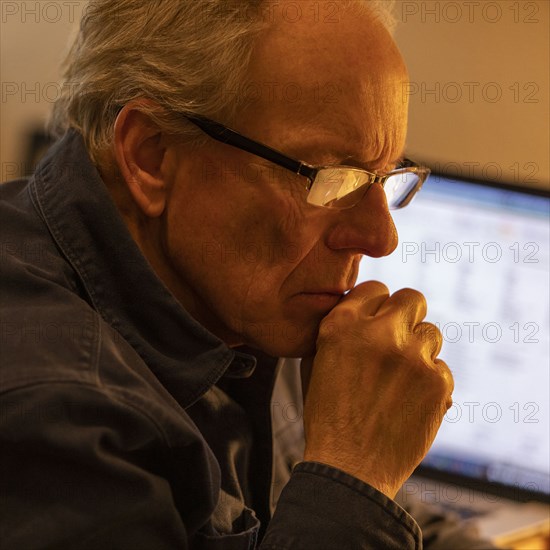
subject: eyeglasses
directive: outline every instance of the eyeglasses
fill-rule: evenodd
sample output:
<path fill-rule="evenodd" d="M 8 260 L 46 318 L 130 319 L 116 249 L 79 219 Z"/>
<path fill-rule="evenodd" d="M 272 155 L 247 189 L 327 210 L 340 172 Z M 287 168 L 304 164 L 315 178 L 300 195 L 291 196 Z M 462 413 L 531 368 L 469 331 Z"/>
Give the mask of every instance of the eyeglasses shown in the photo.
<path fill-rule="evenodd" d="M 378 174 L 354 167 L 341 165 L 323 166 L 314 166 L 287 156 L 275 149 L 244 136 L 228 127 L 204 117 L 185 115 L 187 119 L 211 137 L 216 140 L 248 152 L 307 178 L 308 182 L 305 188 L 308 192 L 307 203 L 317 206 L 336 209 L 344 209 L 353 207 L 361 200 L 371 186 L 376 183 L 381 184 L 385 192 L 389 209 L 394 210 L 408 205 L 426 180 L 430 172 L 428 168 L 420 166 L 408 159 L 404 159 L 397 168 L 386 174 Z"/>

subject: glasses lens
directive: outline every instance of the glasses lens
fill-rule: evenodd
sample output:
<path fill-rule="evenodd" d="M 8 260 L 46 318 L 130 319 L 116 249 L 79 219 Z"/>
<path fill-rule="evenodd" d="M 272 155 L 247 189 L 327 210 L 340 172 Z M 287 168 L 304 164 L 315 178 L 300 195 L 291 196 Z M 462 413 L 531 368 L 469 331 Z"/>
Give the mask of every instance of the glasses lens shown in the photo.
<path fill-rule="evenodd" d="M 424 179 L 418 173 L 411 171 L 402 171 L 389 176 L 384 185 L 384 189 L 388 204 L 388 209 L 397 209 L 402 208 L 410 203 L 413 198 L 422 185 Z"/>
<path fill-rule="evenodd" d="M 367 185 L 371 180 L 371 176 L 363 171 L 349 168 L 339 167 L 331 167 L 329 168 L 323 168 L 319 170 L 307 198 L 307 202 L 314 205 L 332 208 L 349 208 L 355 205 L 362 197 L 366 191 Z"/>

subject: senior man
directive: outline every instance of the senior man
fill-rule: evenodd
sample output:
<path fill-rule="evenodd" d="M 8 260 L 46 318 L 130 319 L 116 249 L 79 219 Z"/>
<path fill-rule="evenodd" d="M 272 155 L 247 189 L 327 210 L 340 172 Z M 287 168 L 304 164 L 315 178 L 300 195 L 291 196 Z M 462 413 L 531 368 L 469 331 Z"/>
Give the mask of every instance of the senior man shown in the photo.
<path fill-rule="evenodd" d="M 100 0 L 90 3 L 67 61 L 65 94 L 54 107 L 53 127 L 61 137 L 31 178 L 2 186 L 3 246 L 2 483 L 2 548 L 145 548 L 264 549 L 421 548 L 422 534 L 415 520 L 392 499 L 429 448 L 452 398 L 452 374 L 438 356 L 442 338 L 434 326 L 423 321 L 427 307 L 421 294 L 405 289 L 390 296 L 383 284 L 371 281 L 353 289 L 361 256 L 382 257 L 394 251 L 398 239 L 388 208 L 406 206 L 428 173 L 403 158 L 408 107 L 400 94 L 407 72 L 388 29 L 387 2 L 272 2 L 257 0 Z M 272 435 L 271 392 L 297 396 L 299 372 L 291 363 L 284 376 L 274 357 L 303 357 L 305 450 L 297 466 L 292 457 L 299 447 Z M 459 540 L 474 547 L 475 536 L 463 532 L 458 540 L 456 524 L 430 515 L 431 525 L 450 525 L 446 535 L 429 535 L 446 549 Z"/>

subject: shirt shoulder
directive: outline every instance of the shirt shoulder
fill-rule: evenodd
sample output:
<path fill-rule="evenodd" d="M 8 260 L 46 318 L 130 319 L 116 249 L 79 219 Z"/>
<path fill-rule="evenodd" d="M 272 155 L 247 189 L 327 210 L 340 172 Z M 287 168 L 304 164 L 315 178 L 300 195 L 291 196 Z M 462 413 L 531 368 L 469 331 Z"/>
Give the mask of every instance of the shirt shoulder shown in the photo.
<path fill-rule="evenodd" d="M 1 184 L 0 214 L 3 220 L 0 253 L 0 339 L 2 350 L 2 360 L 0 366 L 0 394 L 38 384 L 82 384 L 92 386 L 103 392 L 131 400 L 146 412 L 156 403 L 163 409 L 170 408 L 180 415 L 182 410 L 135 350 L 93 307 L 77 275 L 52 238 L 30 189 L 30 180 L 20 180 Z"/>

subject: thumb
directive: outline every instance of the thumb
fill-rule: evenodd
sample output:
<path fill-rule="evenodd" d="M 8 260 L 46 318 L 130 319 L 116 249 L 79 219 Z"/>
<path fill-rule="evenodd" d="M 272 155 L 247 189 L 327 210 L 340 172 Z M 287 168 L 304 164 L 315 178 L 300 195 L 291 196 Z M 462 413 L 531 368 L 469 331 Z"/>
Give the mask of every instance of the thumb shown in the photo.
<path fill-rule="evenodd" d="M 388 288 L 382 283 L 378 281 L 372 280 L 360 284 L 353 288 L 347 295 L 342 298 L 337 306 L 344 303 L 348 303 L 357 304 L 361 310 L 373 317 L 390 296 Z"/>
<path fill-rule="evenodd" d="M 300 369 L 303 399 L 305 402 L 305 398 L 308 390 L 311 373 L 313 365 L 314 356 L 310 356 L 302 358 L 301 363 Z"/>

